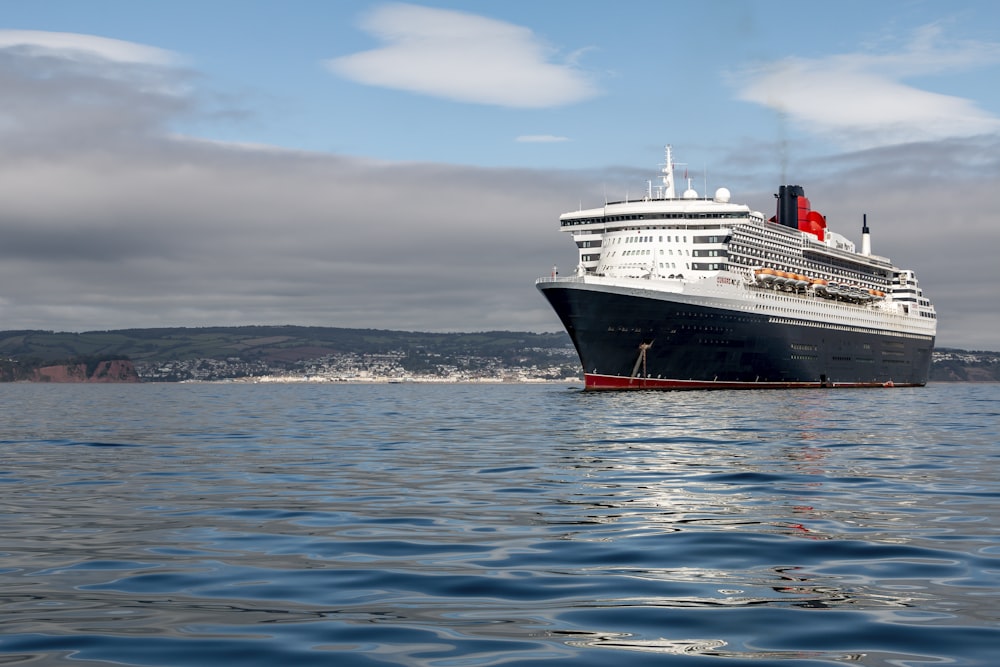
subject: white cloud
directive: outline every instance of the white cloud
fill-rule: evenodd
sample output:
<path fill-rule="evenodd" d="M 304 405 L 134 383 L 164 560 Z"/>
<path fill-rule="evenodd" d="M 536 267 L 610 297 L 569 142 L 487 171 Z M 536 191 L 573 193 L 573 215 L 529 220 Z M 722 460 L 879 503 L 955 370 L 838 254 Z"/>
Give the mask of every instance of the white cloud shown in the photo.
<path fill-rule="evenodd" d="M 178 59 L 172 52 L 154 47 L 121 40 L 83 34 L 26 30 L 0 30 L 0 48 L 21 47 L 38 53 L 57 52 L 64 57 L 96 56 L 113 62 L 161 65 L 174 64 Z"/>
<path fill-rule="evenodd" d="M 556 143 L 569 141 L 568 137 L 552 135 L 521 135 L 514 140 L 519 143 Z"/>
<path fill-rule="evenodd" d="M 788 58 L 742 73 L 739 97 L 775 109 L 808 131 L 831 138 L 837 143 L 855 149 L 909 142 L 994 133 L 1000 131 L 1000 119 L 977 106 L 973 100 L 932 92 L 902 82 L 907 77 L 942 74 L 950 71 L 993 65 L 1000 62 L 1000 45 L 968 42 L 942 47 L 937 44 L 939 32 L 934 26 L 922 29 L 905 48 L 896 53 L 835 55 L 824 59 Z"/>
<path fill-rule="evenodd" d="M 549 62 L 553 53 L 530 29 L 474 14 L 402 4 L 393 4 L 379 7 L 367 17 L 362 27 L 385 43 L 378 48 L 326 61 L 327 67 L 337 74 L 364 84 L 404 90 L 462 102 L 525 108 L 545 108 L 573 103 L 595 96 L 598 91 L 588 76 L 571 65 Z"/>

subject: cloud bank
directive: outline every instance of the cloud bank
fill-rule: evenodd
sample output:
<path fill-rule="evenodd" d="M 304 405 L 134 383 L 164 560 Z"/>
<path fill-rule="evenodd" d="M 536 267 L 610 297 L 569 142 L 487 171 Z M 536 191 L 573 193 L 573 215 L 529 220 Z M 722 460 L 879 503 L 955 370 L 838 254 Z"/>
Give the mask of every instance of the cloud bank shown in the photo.
<path fill-rule="evenodd" d="M 134 327 L 285 323 L 442 331 L 498 329 L 556 330 L 559 325 L 531 284 L 556 262 L 568 265 L 574 248 L 557 233 L 558 201 L 575 200 L 579 190 L 557 174 L 425 164 L 391 164 L 338 156 L 198 140 L 173 135 L 170 122 L 199 112 L 198 97 L 149 82 L 186 81 L 187 71 L 127 58 L 79 59 L 79 45 L 91 43 L 86 36 L 66 37 L 66 48 L 24 49 L 21 40 L 0 49 L 0 182 L 0 319 L 5 329 L 36 328 L 74 331 Z"/>
<path fill-rule="evenodd" d="M 460 102 L 520 108 L 543 108 L 572 104 L 595 96 L 599 91 L 585 73 L 569 64 L 552 63 L 553 52 L 529 29 L 501 21 L 463 12 L 429 8 L 406 4 L 391 4 L 377 8 L 366 17 L 362 27 L 384 43 L 379 48 L 328 60 L 325 65 L 334 73 L 363 84 L 413 92 Z"/>

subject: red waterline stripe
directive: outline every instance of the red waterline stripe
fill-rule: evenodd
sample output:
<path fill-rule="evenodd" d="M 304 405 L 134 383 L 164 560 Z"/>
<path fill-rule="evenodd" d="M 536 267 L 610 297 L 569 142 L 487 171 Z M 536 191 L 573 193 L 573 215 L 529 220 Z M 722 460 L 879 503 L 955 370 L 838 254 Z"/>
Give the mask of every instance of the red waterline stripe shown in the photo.
<path fill-rule="evenodd" d="M 904 387 L 921 386 L 914 384 L 904 384 L 888 382 L 837 382 L 824 384 L 818 381 L 759 382 L 729 381 L 682 380 L 672 379 L 613 376 L 594 374 L 585 374 L 585 390 L 637 390 L 652 389 L 675 390 L 734 389 L 788 389 L 829 387 L 838 388 Z"/>

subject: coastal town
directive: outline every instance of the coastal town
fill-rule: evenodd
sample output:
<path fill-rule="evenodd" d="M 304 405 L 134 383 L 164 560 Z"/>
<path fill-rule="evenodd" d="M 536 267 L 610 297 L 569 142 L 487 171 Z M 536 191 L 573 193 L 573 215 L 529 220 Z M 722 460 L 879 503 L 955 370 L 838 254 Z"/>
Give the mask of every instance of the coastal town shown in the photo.
<path fill-rule="evenodd" d="M 237 357 L 222 359 L 192 359 L 163 362 L 135 362 L 136 371 L 142 381 L 176 382 L 182 381 L 287 382 L 353 382 L 376 383 L 413 382 L 438 383 L 475 382 L 519 382 L 580 381 L 579 363 L 572 348 L 534 350 L 533 360 L 540 353 L 549 358 L 547 363 L 525 359 L 523 365 L 513 365 L 498 357 L 483 357 L 471 355 L 448 356 L 432 355 L 415 369 L 410 355 L 401 351 L 335 354 L 279 366 L 263 360 L 250 361 Z"/>

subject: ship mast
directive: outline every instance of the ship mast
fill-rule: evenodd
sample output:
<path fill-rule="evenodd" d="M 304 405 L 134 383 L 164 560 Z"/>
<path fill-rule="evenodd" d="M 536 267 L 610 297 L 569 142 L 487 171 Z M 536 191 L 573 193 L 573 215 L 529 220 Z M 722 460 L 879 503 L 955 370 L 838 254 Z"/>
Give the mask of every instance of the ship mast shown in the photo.
<path fill-rule="evenodd" d="M 666 145 L 665 150 L 665 164 L 662 170 L 663 175 L 662 179 L 663 183 L 663 196 L 667 199 L 672 199 L 676 197 L 674 185 L 674 180 L 672 156 L 672 149 L 671 145 Z"/>

